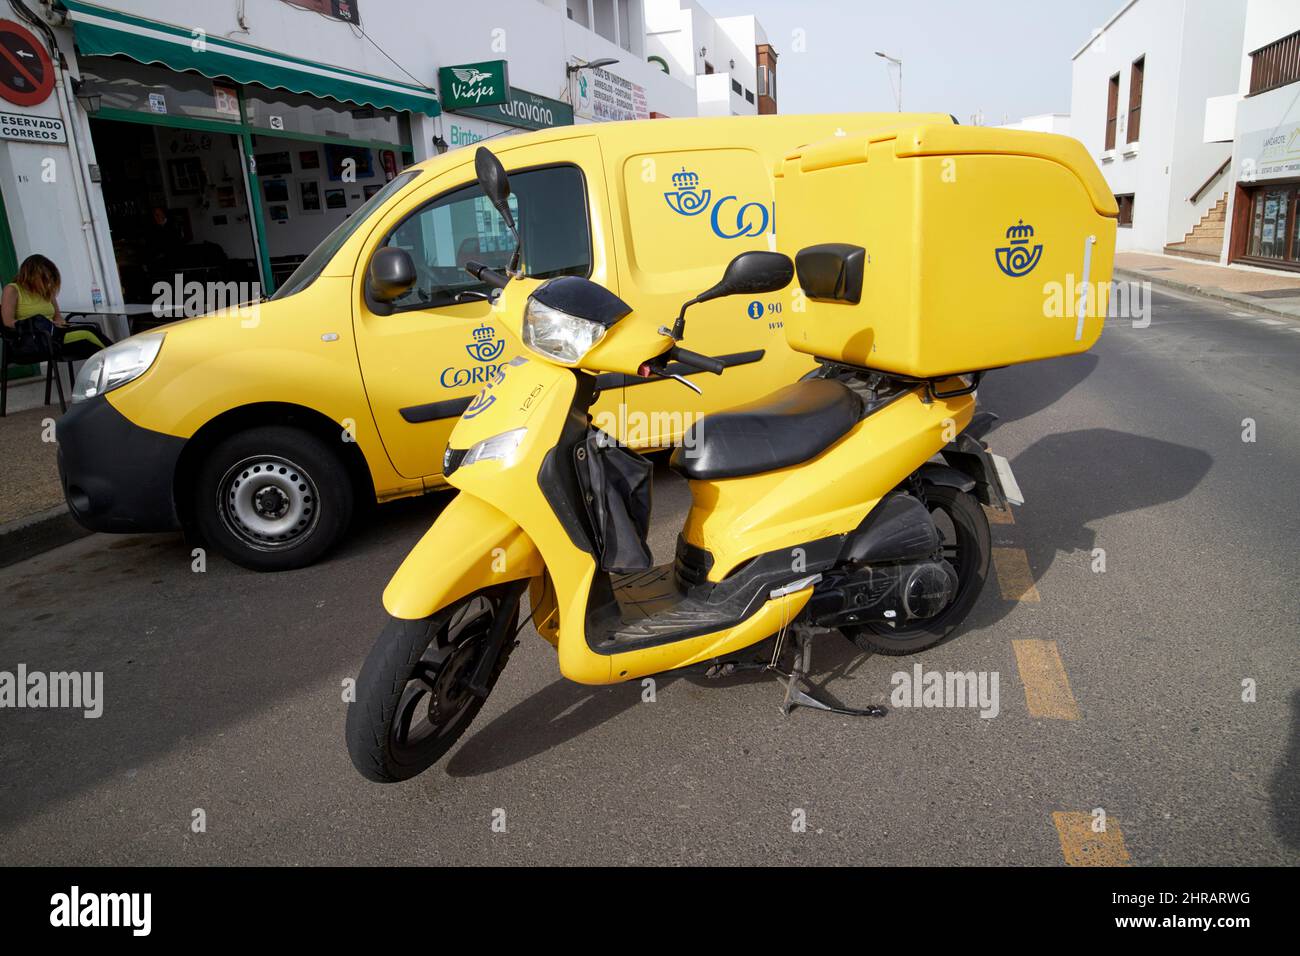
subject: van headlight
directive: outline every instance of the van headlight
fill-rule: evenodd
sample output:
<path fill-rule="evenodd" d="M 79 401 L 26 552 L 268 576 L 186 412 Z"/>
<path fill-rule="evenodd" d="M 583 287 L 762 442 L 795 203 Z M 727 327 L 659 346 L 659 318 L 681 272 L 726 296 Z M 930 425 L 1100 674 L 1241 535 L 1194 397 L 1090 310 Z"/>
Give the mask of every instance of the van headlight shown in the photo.
<path fill-rule="evenodd" d="M 480 441 L 469 448 L 459 466 L 464 467 L 479 461 L 494 460 L 502 460 L 508 467 L 513 461 L 515 453 L 527 433 L 527 427 L 507 431 Z"/>
<path fill-rule="evenodd" d="M 530 296 L 526 304 L 523 323 L 523 340 L 528 347 L 545 356 L 567 364 L 576 363 L 599 342 L 606 332 L 606 326 L 562 311 L 547 305 Z"/>
<path fill-rule="evenodd" d="M 137 378 L 149 369 L 159 353 L 165 333 L 151 333 L 131 337 L 96 353 L 86 360 L 76 378 L 71 397 L 73 403 L 83 401 L 105 393 Z"/>

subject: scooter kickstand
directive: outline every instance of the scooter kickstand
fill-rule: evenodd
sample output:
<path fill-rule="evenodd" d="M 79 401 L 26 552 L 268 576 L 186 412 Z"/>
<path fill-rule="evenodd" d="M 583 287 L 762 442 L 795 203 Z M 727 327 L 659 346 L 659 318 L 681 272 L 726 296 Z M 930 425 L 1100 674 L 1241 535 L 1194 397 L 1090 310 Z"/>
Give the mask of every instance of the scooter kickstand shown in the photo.
<path fill-rule="evenodd" d="M 811 640 L 803 628 L 795 626 L 794 631 L 795 654 L 792 669 L 788 674 L 780 670 L 774 663 L 771 669 L 775 671 L 778 681 L 785 686 L 785 695 L 780 709 L 783 716 L 788 717 L 796 707 L 804 707 L 847 716 L 882 717 L 889 713 L 885 707 L 874 705 L 861 709 L 836 706 L 816 696 L 816 691 L 805 680 L 811 669 Z M 807 684 L 810 690 L 806 691 L 800 687 L 800 683 Z"/>

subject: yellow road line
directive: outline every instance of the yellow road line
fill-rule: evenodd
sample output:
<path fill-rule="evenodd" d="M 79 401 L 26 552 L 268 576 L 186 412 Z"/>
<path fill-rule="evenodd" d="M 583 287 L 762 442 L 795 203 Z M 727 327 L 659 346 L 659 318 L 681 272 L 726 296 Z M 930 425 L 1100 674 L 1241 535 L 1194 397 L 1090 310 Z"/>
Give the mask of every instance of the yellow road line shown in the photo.
<path fill-rule="evenodd" d="M 1013 640 L 1012 644 L 1025 694 L 1030 716 L 1069 720 L 1077 720 L 1081 716 L 1055 641 Z"/>
<path fill-rule="evenodd" d="M 1019 548 L 992 548 L 992 555 L 1003 599 L 1025 602 L 1040 603 L 1040 597 L 1033 580 L 1026 552 Z"/>
<path fill-rule="evenodd" d="M 1091 813 L 1075 812 L 1053 812 L 1052 817 L 1057 830 L 1065 862 L 1071 866 L 1116 867 L 1129 865 L 1131 859 L 1124 842 L 1122 831 L 1113 817 L 1107 817 L 1104 832 L 1093 832 L 1094 818 Z"/>

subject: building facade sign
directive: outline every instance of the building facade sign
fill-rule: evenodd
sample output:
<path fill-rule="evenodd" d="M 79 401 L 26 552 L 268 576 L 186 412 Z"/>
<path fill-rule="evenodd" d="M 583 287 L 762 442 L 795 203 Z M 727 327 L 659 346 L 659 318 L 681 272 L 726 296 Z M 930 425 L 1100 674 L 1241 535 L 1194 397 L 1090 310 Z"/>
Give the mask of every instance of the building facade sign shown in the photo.
<path fill-rule="evenodd" d="M 1300 177 L 1300 123 L 1290 123 L 1268 129 L 1242 134 L 1238 148 L 1239 163 L 1238 176 L 1244 183 Z"/>
<path fill-rule="evenodd" d="M 494 60 L 443 67 L 439 71 L 439 84 L 443 109 L 453 110 L 471 107 L 484 107 L 507 103 L 510 95 L 506 60 Z"/>
<path fill-rule="evenodd" d="M 495 106 L 462 108 L 458 112 L 492 122 L 523 129 L 534 130 L 574 124 L 574 109 L 569 104 L 524 90 L 514 88 L 509 91 L 509 101 Z"/>
<path fill-rule="evenodd" d="M 575 73 L 572 82 L 576 115 L 596 121 L 614 121 L 648 119 L 650 115 L 645 88 L 603 69 L 580 69 Z"/>

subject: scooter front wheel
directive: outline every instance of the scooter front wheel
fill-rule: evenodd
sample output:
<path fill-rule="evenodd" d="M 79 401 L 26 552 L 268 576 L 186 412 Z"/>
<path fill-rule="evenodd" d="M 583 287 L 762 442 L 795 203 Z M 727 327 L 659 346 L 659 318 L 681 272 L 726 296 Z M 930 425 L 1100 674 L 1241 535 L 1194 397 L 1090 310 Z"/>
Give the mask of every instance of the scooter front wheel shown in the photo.
<path fill-rule="evenodd" d="M 517 593 L 501 586 L 478 591 L 427 618 L 419 620 L 390 619 L 363 665 L 357 681 L 355 701 L 349 705 L 346 723 L 346 740 L 353 764 L 364 777 L 387 784 L 412 778 L 437 762 L 457 741 L 482 707 L 487 695 L 476 693 L 469 687 L 496 624 L 502 623 L 510 630 L 486 681 L 487 692 L 493 688 L 514 646 L 513 632 L 517 627 L 519 605 Z"/>

